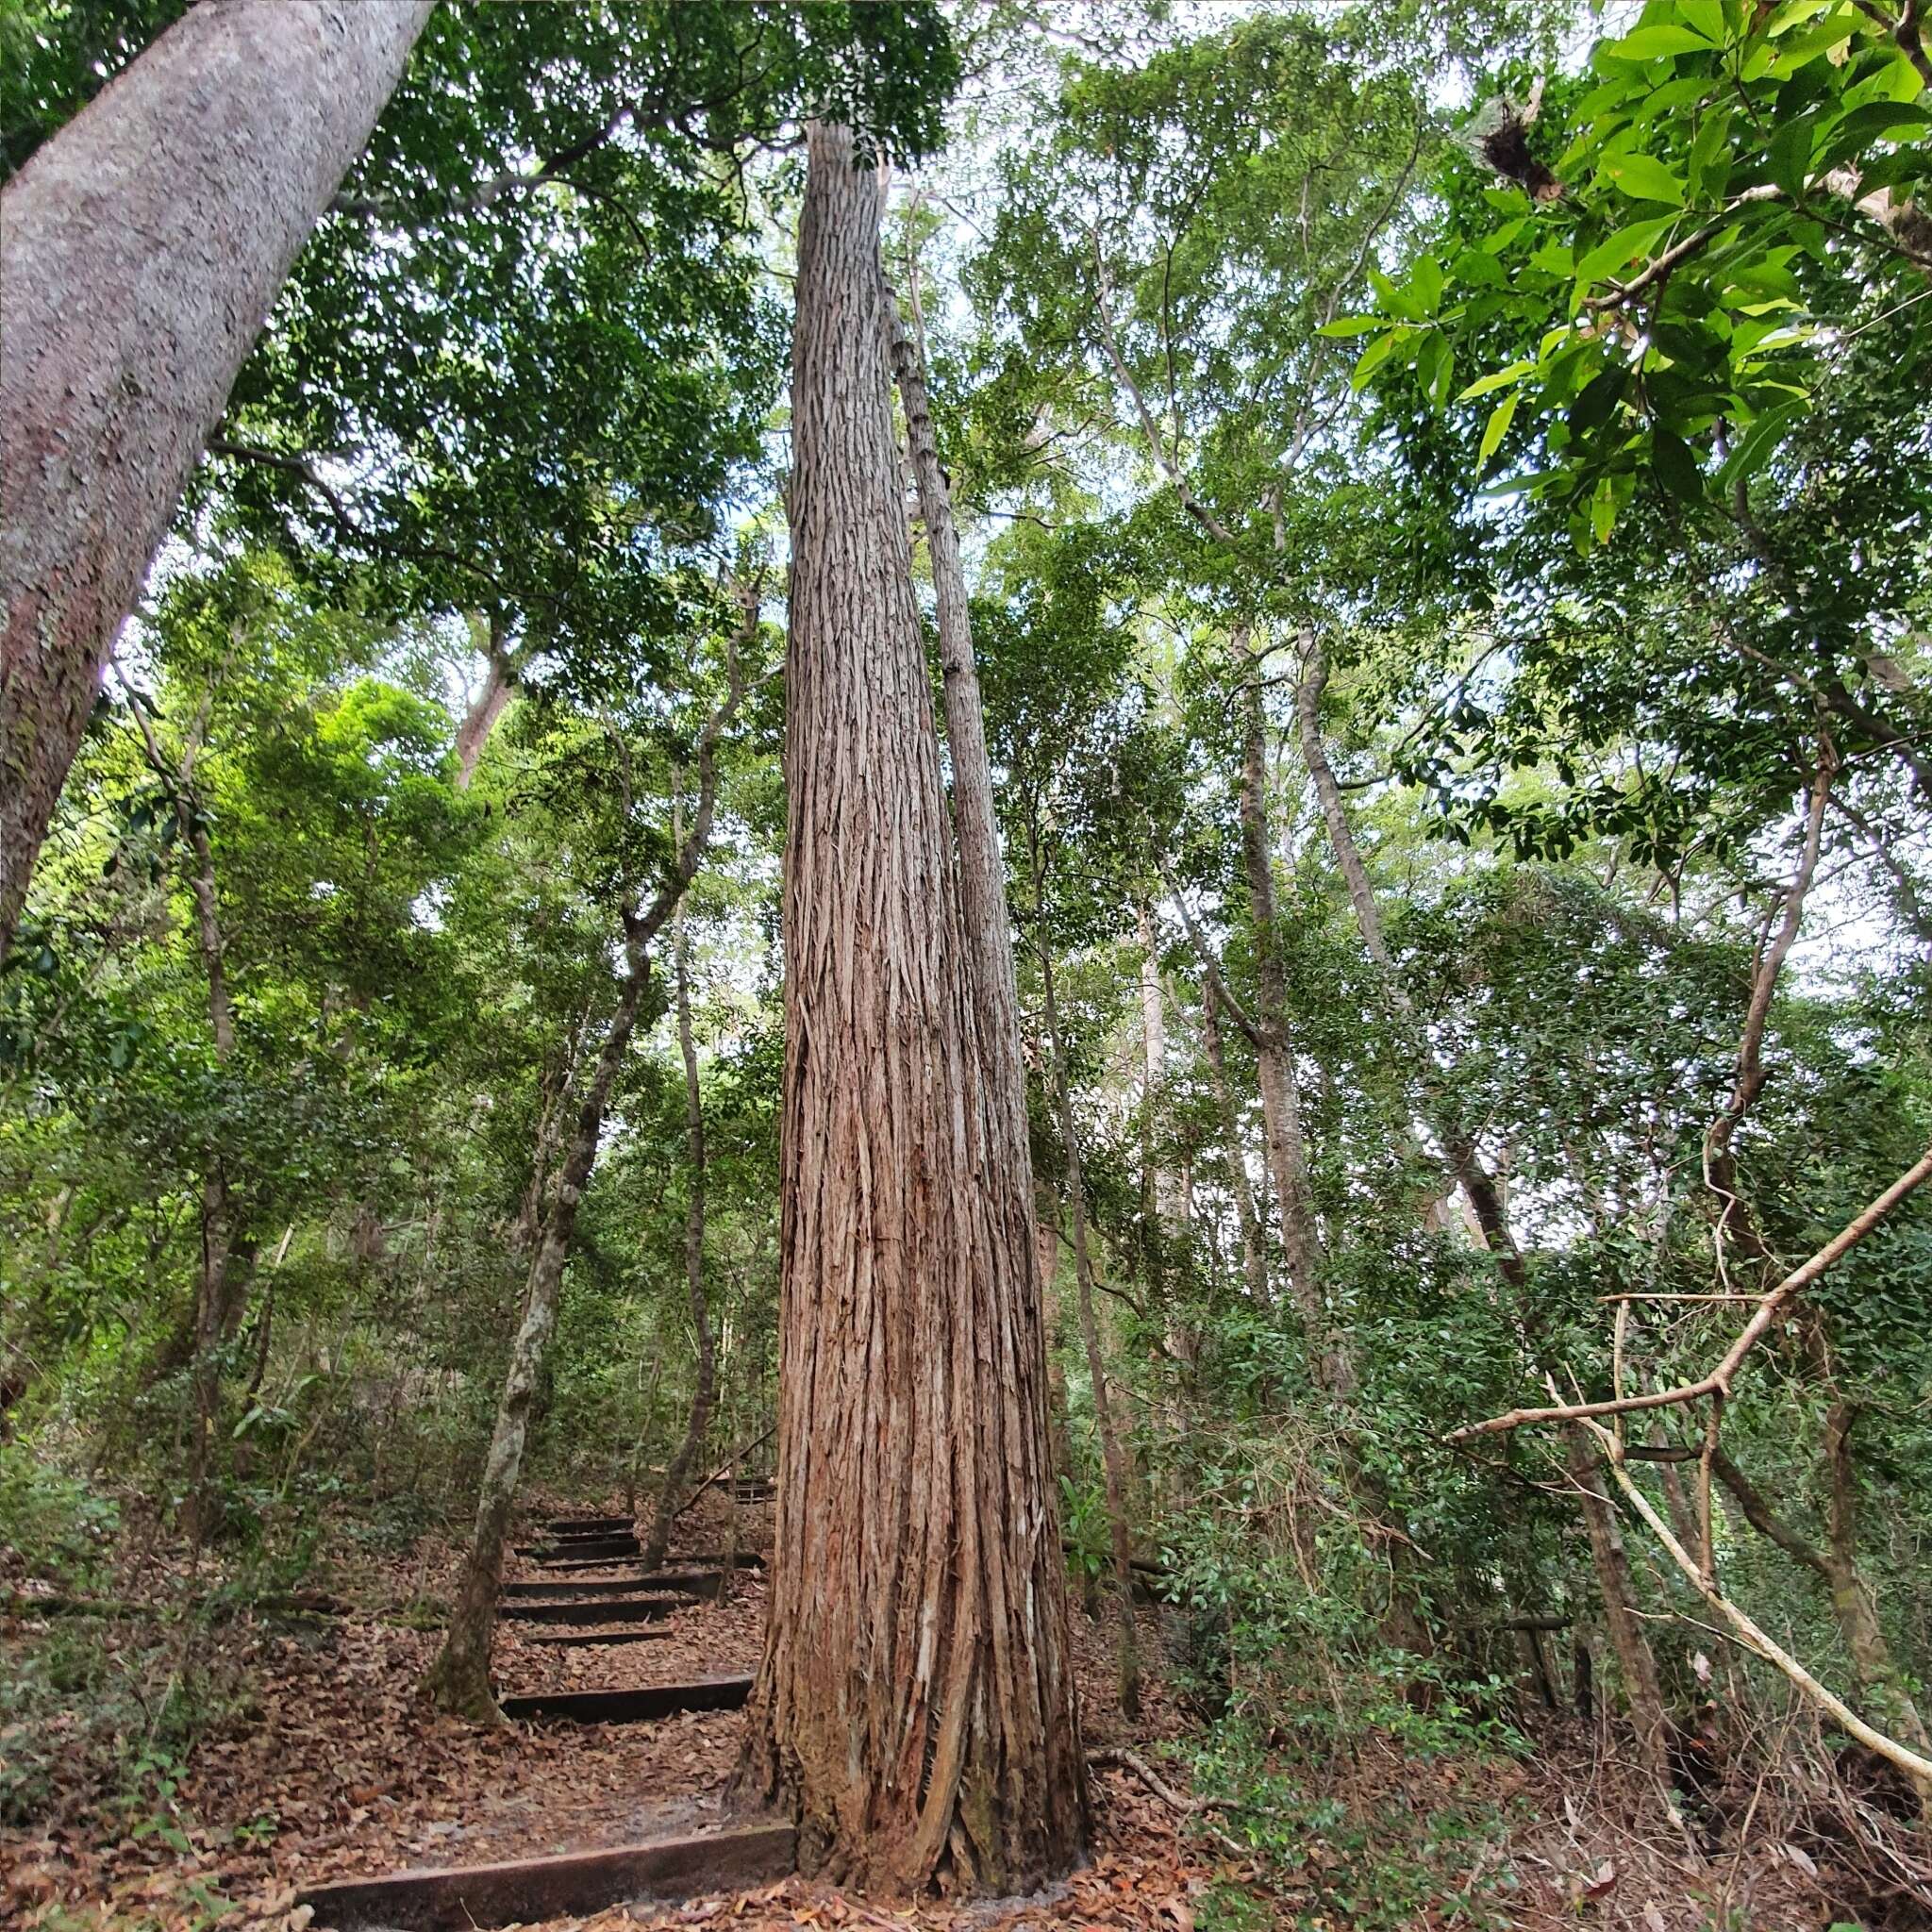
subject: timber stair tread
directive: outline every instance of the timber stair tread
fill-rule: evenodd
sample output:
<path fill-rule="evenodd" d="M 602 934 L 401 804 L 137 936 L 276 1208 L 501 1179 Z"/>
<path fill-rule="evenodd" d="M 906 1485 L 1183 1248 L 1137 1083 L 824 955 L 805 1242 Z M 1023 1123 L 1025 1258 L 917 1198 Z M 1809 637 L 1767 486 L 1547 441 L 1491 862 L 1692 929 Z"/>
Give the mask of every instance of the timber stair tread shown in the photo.
<path fill-rule="evenodd" d="M 500 1593 L 504 1599 L 594 1599 L 600 1596 L 677 1593 L 698 1596 L 716 1594 L 730 1574 L 721 1570 L 678 1569 L 658 1571 L 632 1577 L 588 1580 L 546 1580 L 514 1581 L 502 1584 Z"/>
<path fill-rule="evenodd" d="M 708 1891 L 735 1890 L 785 1876 L 794 1865 L 795 1837 L 790 1824 L 760 1821 L 722 1830 L 530 1858 L 456 1867 L 424 1868 L 321 1885 L 299 1893 L 298 1903 L 311 1908 L 315 1926 L 344 1932 L 369 1927 L 398 1928 L 398 1932 L 456 1932 L 590 1914 L 636 1899 L 682 1900 Z"/>
<path fill-rule="evenodd" d="M 606 1690 L 569 1690 L 499 1696 L 496 1703 L 508 1719 L 562 1719 L 585 1724 L 647 1722 L 688 1712 L 724 1711 L 741 1708 L 748 1699 L 753 1678 L 747 1674 L 735 1674 L 680 1683 Z"/>
<path fill-rule="evenodd" d="M 594 1570 L 619 1570 L 633 1566 L 641 1561 L 641 1551 L 637 1557 L 549 1558 L 540 1560 L 539 1567 L 550 1572 L 566 1573 Z M 724 1556 L 700 1554 L 675 1559 L 678 1567 L 698 1570 L 724 1568 L 726 1560 Z M 765 1568 L 764 1558 L 756 1553 L 741 1552 L 733 1557 L 731 1567 L 747 1571 Z"/>
<path fill-rule="evenodd" d="M 560 1537 L 590 1535 L 600 1536 L 631 1531 L 635 1526 L 635 1518 L 623 1516 L 579 1516 L 551 1519 L 541 1522 L 538 1526 L 546 1534 Z"/>
<path fill-rule="evenodd" d="M 518 1600 L 499 1605 L 498 1616 L 511 1621 L 582 1624 L 639 1623 L 661 1620 L 704 1600 L 691 1593 L 665 1593 L 651 1596 L 538 1601 Z"/>
<path fill-rule="evenodd" d="M 664 1639 L 672 1633 L 659 1627 L 607 1626 L 580 1630 L 533 1635 L 525 1640 L 533 1644 L 554 1648 L 587 1648 L 607 1645 L 625 1644 Z"/>
<path fill-rule="evenodd" d="M 561 1560 L 579 1560 L 594 1557 L 636 1557 L 641 1554 L 641 1542 L 634 1535 L 597 1539 L 586 1539 L 541 1544 L 516 1545 L 514 1550 L 518 1556 L 540 1563 Z"/>

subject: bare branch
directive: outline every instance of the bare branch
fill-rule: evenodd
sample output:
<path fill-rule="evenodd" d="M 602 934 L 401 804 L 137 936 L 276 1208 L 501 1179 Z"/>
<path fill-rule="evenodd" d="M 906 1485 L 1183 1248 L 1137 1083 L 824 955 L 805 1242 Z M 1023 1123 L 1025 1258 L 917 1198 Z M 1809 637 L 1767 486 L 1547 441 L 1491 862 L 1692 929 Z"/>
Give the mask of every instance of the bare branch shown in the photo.
<path fill-rule="evenodd" d="M 1574 1422 L 1686 1405 L 1711 1396 L 1729 1397 L 1735 1375 L 1747 1356 L 1795 1298 L 1875 1229 L 1897 1206 L 1932 1176 L 1932 1148 L 1918 1162 L 1859 1213 L 1838 1235 L 1758 1300 L 1758 1307 L 1717 1366 L 1698 1381 L 1647 1393 L 1595 1402 L 1521 1409 L 1450 1432 L 1443 1440 L 1452 1444 L 1487 1435 L 1506 1433 L 1528 1424 Z"/>

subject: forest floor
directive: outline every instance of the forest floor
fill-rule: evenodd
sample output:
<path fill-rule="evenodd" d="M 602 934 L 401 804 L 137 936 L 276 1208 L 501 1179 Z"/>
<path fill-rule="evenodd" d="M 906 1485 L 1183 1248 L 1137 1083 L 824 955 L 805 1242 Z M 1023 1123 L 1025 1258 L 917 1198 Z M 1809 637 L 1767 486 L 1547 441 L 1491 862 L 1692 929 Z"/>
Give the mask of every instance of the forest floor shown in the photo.
<path fill-rule="evenodd" d="M 203 1625 L 208 1655 L 181 1661 L 230 1686 L 227 1707 L 177 1758 L 162 1753 L 113 1799 L 82 1779 L 83 1752 L 51 1755 L 34 1826 L 0 1831 L 0 1923 L 34 1932 L 197 1932 L 215 1924 L 304 1932 L 303 1888 L 408 1867 L 482 1863 L 704 1831 L 719 1824 L 743 1721 L 738 1712 L 694 1713 L 637 1724 L 519 1724 L 492 1733 L 428 1711 L 415 1688 L 435 1649 L 459 1551 L 427 1539 L 405 1558 L 345 1557 L 326 1568 L 327 1612 Z M 1584 1742 L 1557 1740 L 1532 1770 L 1511 1760 L 1415 1760 L 1390 1740 L 1356 1750 L 1328 1811 L 1313 1810 L 1298 1874 L 1244 1857 L 1220 1833 L 1231 1814 L 1180 1811 L 1127 1766 L 1096 1769 L 1094 1859 L 1052 1895 L 986 1906 L 880 1907 L 797 1879 L 676 1905 L 632 1905 L 568 1923 L 582 1932 L 710 1924 L 754 1932 L 798 1926 L 887 1926 L 908 1932 L 1008 1932 L 1062 1926 L 1191 1932 L 1198 1921 L 1227 1926 L 1630 1927 L 1635 1932 L 1819 1932 L 1840 1914 L 1807 1857 L 1765 1835 L 1699 1871 L 1665 1830 L 1637 1829 L 1633 1803 Z M 664 1684 L 754 1670 L 764 1609 L 763 1575 L 736 1572 L 727 1600 L 680 1608 L 645 1642 L 573 1649 L 542 1644 L 541 1625 L 500 1624 L 495 1673 L 502 1693 Z M 1170 1751 L 1195 1728 L 1160 1672 L 1159 1615 L 1142 1611 L 1147 1676 L 1141 1718 L 1126 1726 L 1116 1710 L 1110 1622 L 1074 1617 L 1088 1749 L 1124 1748 L 1182 1794 L 1187 1777 Z M 1463 1868 L 1413 1913 L 1376 1894 L 1374 1847 L 1346 1823 L 1403 1810 L 1424 1820 L 1436 1804 L 1474 1807 L 1506 1826 L 1457 1850 Z M 720 1549 L 739 1530 L 757 1548 L 764 1512 L 720 1507 L 675 1543 L 673 1557 Z M 0 1616 L 0 1663 L 35 1620 Z M 540 1574 L 519 1560 L 506 1580 Z"/>

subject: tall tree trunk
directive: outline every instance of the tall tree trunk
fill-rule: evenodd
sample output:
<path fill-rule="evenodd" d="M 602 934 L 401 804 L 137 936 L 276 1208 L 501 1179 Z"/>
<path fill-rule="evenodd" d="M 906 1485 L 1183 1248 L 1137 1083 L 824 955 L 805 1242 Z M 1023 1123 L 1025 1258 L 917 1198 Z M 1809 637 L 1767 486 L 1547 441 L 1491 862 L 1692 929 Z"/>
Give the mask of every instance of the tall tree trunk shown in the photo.
<path fill-rule="evenodd" d="M 1269 1295 L 1264 1244 L 1260 1221 L 1247 1168 L 1239 1118 L 1227 1073 L 1216 995 L 1210 987 L 1204 991 L 1202 1017 L 1203 1041 L 1224 1128 L 1229 1188 L 1235 1202 L 1242 1253 L 1244 1276 L 1253 1308 L 1265 1307 Z"/>
<path fill-rule="evenodd" d="M 1344 882 L 1363 947 L 1376 969 L 1383 1004 L 1407 1037 L 1416 1058 L 1424 1109 L 1487 1246 L 1506 1281 L 1522 1295 L 1527 1287 L 1526 1272 L 1497 1184 L 1481 1158 L 1473 1136 L 1448 1105 L 1407 990 L 1400 981 L 1388 947 L 1380 912 L 1321 732 L 1320 707 L 1327 677 L 1326 658 L 1319 643 L 1308 640 L 1295 696 L 1300 746 L 1319 801 L 1333 858 Z M 1668 1772 L 1663 1747 L 1666 1721 L 1656 1660 L 1635 1607 L 1633 1581 L 1614 1507 L 1607 1497 L 1586 1434 L 1579 1428 L 1565 1432 L 1566 1459 L 1585 1522 L 1596 1581 L 1646 1770 L 1668 1790 Z"/>
<path fill-rule="evenodd" d="M 1301 1319 L 1314 1379 L 1325 1391 L 1344 1398 L 1354 1395 L 1357 1380 L 1352 1357 L 1330 1333 L 1320 1283 L 1321 1240 L 1307 1172 L 1305 1141 L 1291 1048 L 1286 972 L 1280 954 L 1266 801 L 1266 735 L 1259 684 L 1244 633 L 1237 633 L 1233 646 L 1242 725 L 1242 765 L 1240 808 L 1242 857 L 1251 907 L 1256 966 L 1256 1048 L 1268 1165 L 1274 1191 L 1290 1292 Z"/>
<path fill-rule="evenodd" d="M 1137 1624 L 1133 1599 L 1132 1543 L 1128 1522 L 1126 1463 L 1112 1412 L 1108 1375 L 1100 1342 L 1087 1234 L 1086 1208 L 1078 1130 L 1073 1108 L 1058 1020 L 1050 951 L 1043 940 L 1039 948 L 1044 1013 L 1057 1108 L 1065 1151 L 1067 1197 L 1071 1222 L 1081 1333 L 1089 1370 L 1096 1432 L 1100 1442 L 1118 1618 L 1118 1688 L 1121 1711 L 1131 1721 L 1140 1713 L 1140 1675 Z"/>
<path fill-rule="evenodd" d="M 686 1431 L 665 1474 L 655 1519 L 642 1551 L 642 1568 L 648 1573 L 663 1563 L 681 1492 L 698 1456 L 709 1420 L 715 1387 L 715 1362 L 706 1290 L 704 1249 L 706 1205 L 706 1145 L 703 1106 L 691 1011 L 688 924 L 680 912 L 675 934 L 676 1008 L 678 1037 L 685 1075 L 688 1161 L 690 1173 L 686 1227 L 686 1265 L 689 1303 L 696 1347 L 695 1381 Z"/>
<path fill-rule="evenodd" d="M 284 277 L 394 89 L 435 0 L 207 0 L 193 7 L 31 158 L 0 194 L 0 575 L 6 624 L 0 635 L 0 958 L 11 941 L 36 856 L 92 705 L 102 664 Z"/>
<path fill-rule="evenodd" d="M 989 1071 L 1008 1049 L 978 1038 L 987 981 L 973 969 L 960 911 L 973 863 L 953 861 L 894 450 L 875 174 L 857 167 L 850 131 L 813 123 L 799 245 L 793 363 L 787 771 L 791 800 L 785 874 L 787 1055 L 782 1146 L 781 1375 L 774 1560 L 767 1643 L 752 1696 L 740 1790 L 775 1799 L 798 1820 L 801 1865 L 851 1883 L 1009 1891 L 1036 1886 L 1072 1865 L 1086 1840 L 1087 1807 L 1048 1457 L 1044 1370 L 1029 1199 L 1015 1193 L 1008 1112 Z"/>

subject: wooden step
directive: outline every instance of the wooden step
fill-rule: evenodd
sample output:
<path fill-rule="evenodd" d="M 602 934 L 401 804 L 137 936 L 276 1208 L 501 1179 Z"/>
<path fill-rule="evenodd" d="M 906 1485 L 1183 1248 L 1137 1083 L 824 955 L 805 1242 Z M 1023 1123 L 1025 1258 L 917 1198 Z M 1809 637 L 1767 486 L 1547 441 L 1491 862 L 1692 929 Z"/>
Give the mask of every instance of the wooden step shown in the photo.
<path fill-rule="evenodd" d="M 683 1900 L 707 1891 L 737 1890 L 782 1877 L 793 1868 L 794 1836 L 790 1824 L 763 1823 L 719 1832 L 518 1861 L 443 1869 L 421 1869 L 315 1887 L 301 1893 L 298 1903 L 313 1908 L 315 1925 L 340 1932 L 373 1926 L 400 1928 L 400 1932 L 457 1932 L 593 1913 L 634 1899 Z"/>
<path fill-rule="evenodd" d="M 603 1690 L 567 1690 L 499 1697 L 497 1706 L 508 1719 L 559 1719 L 589 1724 L 653 1721 L 686 1712 L 736 1710 L 745 1706 L 753 1680 L 748 1674 L 702 1679 L 690 1683 Z"/>
<path fill-rule="evenodd" d="M 543 1563 L 561 1561 L 580 1561 L 591 1558 L 620 1559 L 640 1557 L 642 1545 L 634 1535 L 533 1545 L 515 1546 L 515 1552 L 519 1557 Z"/>
<path fill-rule="evenodd" d="M 635 1525 L 635 1518 L 618 1516 L 597 1517 L 581 1517 L 552 1519 L 539 1525 L 545 1533 L 555 1537 L 565 1537 L 586 1535 L 605 1535 L 632 1531 Z"/>
<path fill-rule="evenodd" d="M 608 1598 L 555 1602 L 512 1602 L 499 1606 L 499 1617 L 508 1620 L 585 1625 L 611 1623 L 639 1623 L 659 1621 L 701 1600 L 684 1593 L 645 1598 Z"/>
<path fill-rule="evenodd" d="M 661 1639 L 671 1635 L 667 1630 L 652 1627 L 608 1626 L 589 1630 L 530 1636 L 526 1641 L 546 1647 L 577 1648 L 612 1644 L 625 1644 Z"/>
<path fill-rule="evenodd" d="M 540 1567 L 554 1573 L 566 1574 L 589 1570 L 621 1570 L 633 1566 L 634 1558 L 604 1558 L 545 1559 Z M 708 1569 L 723 1566 L 726 1560 L 724 1556 L 700 1554 L 680 1559 L 680 1563 L 694 1569 Z M 754 1552 L 739 1552 L 731 1558 L 734 1567 L 745 1570 L 758 1570 L 765 1568 L 765 1557 Z"/>
<path fill-rule="evenodd" d="M 720 1570 L 663 1570 L 630 1577 L 585 1581 L 518 1581 L 502 1584 L 500 1593 L 504 1599 L 553 1598 L 589 1598 L 657 1592 L 683 1593 L 697 1596 L 717 1594 L 729 1573 Z"/>

